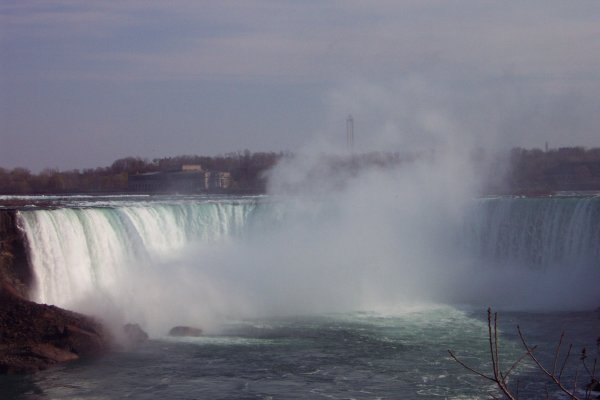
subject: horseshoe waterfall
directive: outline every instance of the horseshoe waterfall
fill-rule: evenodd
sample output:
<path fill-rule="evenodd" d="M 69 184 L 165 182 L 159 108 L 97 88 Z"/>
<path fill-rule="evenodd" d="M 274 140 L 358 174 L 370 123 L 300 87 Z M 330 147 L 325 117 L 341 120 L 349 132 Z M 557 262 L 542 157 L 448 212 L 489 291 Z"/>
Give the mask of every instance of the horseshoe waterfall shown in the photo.
<path fill-rule="evenodd" d="M 26 198 L 30 204 L 16 210 L 16 220 L 33 274 L 31 298 L 38 301 L 97 316 L 117 332 L 125 323 L 138 323 L 152 339 L 138 350 L 118 353 L 77 369 L 57 369 L 36 379 L 36 388 L 57 398 L 73 398 L 86 391 L 104 398 L 131 396 L 142 398 L 142 386 L 165 398 L 288 398 L 363 398 L 384 397 L 419 398 L 487 398 L 496 391 L 448 359 L 446 349 L 466 349 L 475 368 L 485 368 L 487 360 L 484 311 L 488 305 L 500 311 L 503 355 L 513 361 L 522 353 L 514 334 L 514 325 L 520 324 L 542 349 L 553 349 L 562 330 L 571 344 L 588 346 L 599 335 L 600 325 L 596 309 L 600 304 L 600 196 L 581 195 L 546 197 L 500 197 L 471 199 L 454 213 L 442 208 L 443 200 L 421 204 L 362 197 L 350 207 L 341 197 L 220 196 Z M 175 325 L 202 327 L 204 335 L 197 338 L 172 338 L 166 332 Z M 519 391 L 523 398 L 536 398 L 542 388 L 534 383 Z M 532 370 L 525 367 L 516 372 L 526 381 Z"/>
<path fill-rule="evenodd" d="M 373 279 L 358 271 L 370 268 L 368 257 L 362 257 L 355 265 L 340 255 L 341 262 L 336 265 L 326 245 L 292 233 L 296 230 L 328 225 L 334 234 L 344 223 L 332 204 L 313 203 L 309 209 L 299 209 L 283 200 L 274 201 L 256 198 L 194 201 L 120 202 L 99 205 L 89 204 L 45 209 L 23 210 L 18 213 L 18 223 L 25 235 L 36 280 L 34 299 L 41 302 L 74 308 L 88 296 L 104 294 L 112 301 L 117 301 L 134 287 L 127 284 L 127 280 L 135 280 L 137 275 L 157 274 L 155 282 L 178 284 L 167 277 L 176 265 L 189 271 L 215 269 L 214 263 L 244 275 L 276 274 L 281 280 L 272 285 L 288 285 L 279 271 L 303 266 L 280 257 L 266 257 L 257 253 L 278 252 L 273 246 L 287 242 L 294 252 L 305 253 L 312 264 L 321 255 L 329 261 L 324 267 L 336 277 L 346 270 L 354 275 L 343 281 L 356 287 L 361 279 Z M 479 271 L 479 278 L 493 278 L 513 287 L 528 275 L 547 280 L 555 279 L 574 294 L 587 286 L 588 277 L 597 277 L 600 269 L 600 197 L 562 197 L 558 198 L 489 198 L 473 200 L 461 226 L 444 227 L 430 234 L 431 241 L 411 250 L 424 259 L 432 250 L 446 248 L 442 242 L 457 241 L 452 260 L 445 260 L 443 265 L 404 261 L 402 244 L 388 257 L 380 258 L 381 243 L 365 240 L 360 251 L 370 257 L 394 279 L 413 274 L 416 269 L 428 269 L 428 274 L 448 274 L 453 267 L 458 275 L 468 266 Z M 419 230 L 418 221 L 411 221 L 410 226 L 391 226 L 386 232 L 396 234 L 400 243 Z M 579 293 L 583 300 L 571 299 L 570 304 L 593 306 L 592 288 L 589 296 Z M 234 255 L 230 262 L 218 251 L 224 247 Z M 579 278 L 580 282 L 564 282 L 564 276 Z M 278 265 L 256 265 L 257 259 Z M 461 277 L 461 285 L 468 286 L 468 277 Z M 517 274 L 511 283 L 511 276 L 497 277 L 502 274 Z M 454 292 L 456 288 L 443 287 L 439 290 Z M 431 298 L 449 300 L 439 293 Z M 296 276 L 303 275 L 301 271 L 287 271 Z M 258 287 L 240 288 L 247 293 Z M 305 266 L 314 274 L 313 266 Z M 518 307 L 528 309 L 525 302 Z M 428 282 L 419 282 L 426 288 Z"/>

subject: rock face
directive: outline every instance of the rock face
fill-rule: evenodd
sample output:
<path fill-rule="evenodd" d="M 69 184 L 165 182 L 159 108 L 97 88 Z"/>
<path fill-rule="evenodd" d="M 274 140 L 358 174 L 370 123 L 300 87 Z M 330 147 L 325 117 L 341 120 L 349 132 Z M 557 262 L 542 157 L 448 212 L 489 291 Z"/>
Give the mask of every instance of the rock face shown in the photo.
<path fill-rule="evenodd" d="M 33 281 L 33 272 L 27 259 L 25 240 L 22 236 L 17 227 L 16 217 L 16 211 L 8 209 L 0 209 L 0 285 L 4 286 L 21 297 L 27 298 L 29 289 Z"/>
<path fill-rule="evenodd" d="M 171 336 L 182 337 L 197 337 L 202 335 L 202 329 L 186 326 L 177 326 L 172 328 L 169 332 L 170 337 Z"/>
<path fill-rule="evenodd" d="M 89 317 L 52 306 L 37 304 L 26 299 L 33 281 L 33 274 L 27 259 L 25 241 L 17 227 L 15 210 L 3 209 L 0 213 L 0 373 L 29 373 L 39 371 L 57 363 L 88 357 L 100 355 L 108 351 L 112 344 L 112 339 L 106 330 L 100 324 Z"/>
<path fill-rule="evenodd" d="M 107 352 L 111 346 L 111 337 L 100 324 L 89 317 L 52 306 L 37 304 L 16 296 L 13 291 L 3 285 L 0 289 L 0 373 L 30 373 L 45 369 L 57 363 L 85 357 L 99 356 Z"/>

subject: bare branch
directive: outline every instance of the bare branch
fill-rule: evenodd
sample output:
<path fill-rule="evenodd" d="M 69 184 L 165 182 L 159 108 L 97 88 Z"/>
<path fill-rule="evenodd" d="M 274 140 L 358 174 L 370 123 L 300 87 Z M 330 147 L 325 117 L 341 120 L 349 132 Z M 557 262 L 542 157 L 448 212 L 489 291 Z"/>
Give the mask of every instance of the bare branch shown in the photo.
<path fill-rule="evenodd" d="M 526 351 L 512 364 L 508 370 L 502 371 L 500 363 L 500 358 L 498 334 L 498 320 L 497 313 L 493 313 L 493 320 L 492 317 L 492 311 L 489 307 L 487 311 L 488 323 L 488 342 L 489 350 L 492 366 L 492 375 L 487 375 L 467 365 L 456 357 L 452 351 L 448 350 L 451 357 L 464 368 L 473 373 L 489 381 L 494 382 L 503 395 L 510 400 L 517 400 L 519 393 L 519 380 L 517 380 L 514 394 L 509 388 L 507 382 L 510 375 L 525 358 L 529 357 L 540 371 L 549 378 L 552 383 L 572 400 L 582 400 L 576 395 L 579 373 L 576 369 L 573 383 L 573 389 L 567 389 L 566 383 L 561 380 L 562 375 L 570 358 L 572 349 L 571 344 L 561 364 L 559 373 L 557 376 L 557 368 L 559 364 L 561 356 L 561 349 L 564 342 L 564 331 L 561 335 L 554 353 L 554 357 L 551 371 L 544 367 L 534 353 L 538 346 L 529 346 L 519 326 L 517 326 L 518 335 Z M 591 376 L 591 383 L 586 386 L 586 395 L 585 399 L 591 399 L 591 391 L 597 381 L 595 377 L 596 371 L 597 359 L 594 359 L 591 370 L 586 363 L 587 355 L 583 349 L 580 359 L 584 365 L 585 371 Z M 546 400 L 550 398 L 548 384 L 544 384 L 544 388 L 546 395 Z M 600 337 L 597 342 L 599 354 L 600 354 Z M 491 398 L 497 398 L 492 395 Z"/>
<path fill-rule="evenodd" d="M 515 367 L 516 368 L 518 364 L 522 362 L 529 354 L 530 353 L 526 352 L 513 363 L 511 367 L 507 370 L 506 375 L 507 378 Z M 532 351 L 536 349 L 537 347 L 538 346 L 533 346 L 532 349 Z"/>
<path fill-rule="evenodd" d="M 562 366 L 558 377 L 559 380 L 562 376 L 562 374 L 570 356 L 572 348 L 572 344 L 570 344 L 569 347 L 568 351 L 566 355 Z"/>
<path fill-rule="evenodd" d="M 554 382 L 555 385 L 572 399 L 577 400 L 579 399 L 574 395 L 574 391 L 571 391 L 565 387 L 559 379 L 553 374 L 547 370 L 535 356 L 532 351 L 533 349 L 529 347 L 521 331 L 519 326 L 517 326 L 518 333 L 521 341 L 526 350 L 530 357 L 541 371 Z"/>
<path fill-rule="evenodd" d="M 473 373 L 481 377 L 491 381 L 496 383 L 496 379 L 492 377 L 486 375 L 470 367 L 456 357 L 454 353 L 450 350 L 448 350 L 448 352 L 453 359 L 463 367 Z"/>
<path fill-rule="evenodd" d="M 561 332 L 560 338 L 555 352 L 554 361 L 552 370 L 552 374 L 555 374 L 556 370 L 557 362 L 559 357 L 560 351 L 561 346 L 563 341 L 564 336 L 564 332 Z"/>
<path fill-rule="evenodd" d="M 498 341 L 497 328 L 497 313 L 494 313 L 494 325 L 493 329 L 494 333 L 494 344 L 495 350 L 496 366 L 496 370 L 501 379 L 502 383 L 506 383 L 506 378 L 504 377 L 502 372 L 500 368 L 499 359 Z"/>
<path fill-rule="evenodd" d="M 496 379 L 498 378 L 498 374 L 495 354 L 494 351 L 493 338 L 491 316 L 491 308 L 487 308 L 488 328 L 488 339 L 491 359 L 494 378 Z"/>

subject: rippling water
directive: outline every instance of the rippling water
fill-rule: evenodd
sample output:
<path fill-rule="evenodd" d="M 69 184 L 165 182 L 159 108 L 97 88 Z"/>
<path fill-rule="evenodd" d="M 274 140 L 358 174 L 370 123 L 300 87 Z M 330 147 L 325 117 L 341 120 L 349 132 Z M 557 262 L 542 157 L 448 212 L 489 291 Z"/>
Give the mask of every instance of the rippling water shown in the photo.
<path fill-rule="evenodd" d="M 485 315 L 484 310 L 466 311 L 444 306 L 422 310 L 410 311 L 389 315 L 370 313 L 354 313 L 320 316 L 241 321 L 233 321 L 222 327 L 219 334 L 196 338 L 177 339 L 165 337 L 154 338 L 134 351 L 116 353 L 95 361 L 75 362 L 27 377 L 0 377 L 2 398 L 39 399 L 273 399 L 313 398 L 344 399 L 420 399 L 437 398 L 460 399 L 485 399 L 496 393 L 493 386 L 465 370 L 450 359 L 446 350 L 454 349 L 464 361 L 477 368 L 488 368 Z M 539 345 L 541 357 L 549 362 L 561 331 L 566 331 L 566 342 L 573 343 L 577 353 L 584 344 L 591 350 L 600 331 L 600 320 L 595 312 L 538 314 L 506 313 L 500 315 L 501 330 L 501 350 L 507 366 L 521 354 L 521 347 L 517 340 L 515 326 L 520 323 L 531 344 Z M 531 365 L 523 365 L 512 382 L 520 381 L 520 399 L 537 399 L 543 394 L 543 380 Z M 579 362 L 575 356 L 572 364 L 568 365 L 566 378 L 570 380 Z M 552 388 L 550 398 L 561 398 Z"/>
<path fill-rule="evenodd" d="M 574 344 L 574 356 L 563 377 L 570 383 L 578 371 L 580 387 L 583 380 L 578 354 L 583 345 L 592 353 L 600 333 L 599 312 L 526 313 L 521 310 L 581 310 L 597 307 L 599 215 L 600 203 L 597 197 L 532 199 L 481 199 L 468 203 L 464 222 L 430 214 L 437 209 L 429 204 L 407 206 L 369 201 L 344 208 L 330 198 L 299 202 L 286 199 L 200 196 L 182 197 L 128 197 L 50 196 L 20 198 L 19 225 L 27 236 L 29 253 L 37 279 L 35 299 L 84 312 L 116 308 L 118 320 L 139 322 L 153 338 L 135 351 L 117 352 L 95 361 L 75 362 L 26 377 L 0 377 L 0 399 L 288 399 L 292 398 L 363 399 L 486 399 L 498 394 L 493 385 L 456 364 L 446 352 L 450 348 L 475 369 L 490 371 L 485 310 L 464 308 L 447 304 L 493 305 L 522 312 L 501 312 L 501 348 L 505 370 L 524 352 L 515 331 L 520 323 L 531 345 L 539 345 L 539 356 L 549 364 L 561 332 L 566 331 L 565 342 Z M 545 381 L 531 365 L 524 364 L 515 372 L 510 384 L 519 387 L 519 399 L 545 398 Z M 175 339 L 163 335 L 172 324 L 199 324 L 211 333 L 201 338 Z M 386 314 L 383 309 L 410 303 L 443 305 L 394 310 Z M 228 316 L 284 315 L 289 317 L 228 320 Z M 374 312 L 331 312 L 357 309 L 378 310 Z M 550 398 L 561 398 L 551 386 Z"/>

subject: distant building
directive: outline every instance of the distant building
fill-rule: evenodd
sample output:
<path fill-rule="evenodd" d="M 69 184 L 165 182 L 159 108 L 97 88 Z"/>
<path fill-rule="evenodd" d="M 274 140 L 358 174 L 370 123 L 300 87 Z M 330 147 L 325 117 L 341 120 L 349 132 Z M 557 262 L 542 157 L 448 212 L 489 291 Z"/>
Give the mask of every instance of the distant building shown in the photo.
<path fill-rule="evenodd" d="M 230 172 L 206 172 L 206 185 L 207 189 L 211 190 L 218 189 L 227 189 L 231 187 L 232 183 L 232 178 Z"/>
<path fill-rule="evenodd" d="M 162 192 L 189 193 L 201 192 L 205 191 L 204 178 L 204 172 L 195 172 L 180 171 L 176 172 L 155 172 L 130 175 L 128 178 L 128 187 L 130 191 L 151 193 Z"/>
<path fill-rule="evenodd" d="M 150 193 L 200 193 L 225 190 L 232 187 L 232 178 L 230 172 L 214 171 L 203 171 L 201 165 L 192 164 L 182 165 L 180 169 L 174 170 L 128 175 L 128 189 L 133 192 Z"/>
<path fill-rule="evenodd" d="M 203 170 L 201 165 L 199 164 L 185 164 L 181 166 L 181 171 L 187 172 L 191 172 L 193 171 L 198 172 Z"/>

